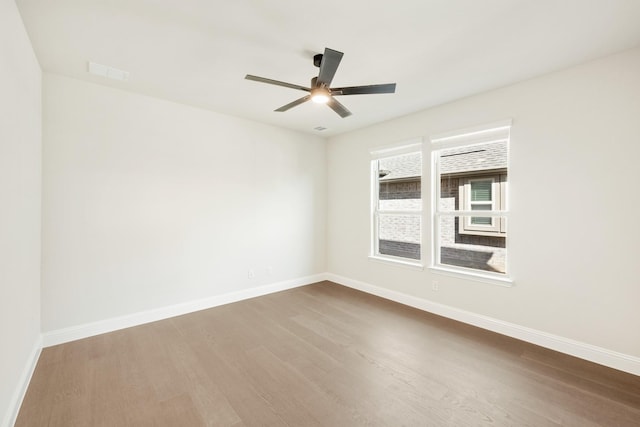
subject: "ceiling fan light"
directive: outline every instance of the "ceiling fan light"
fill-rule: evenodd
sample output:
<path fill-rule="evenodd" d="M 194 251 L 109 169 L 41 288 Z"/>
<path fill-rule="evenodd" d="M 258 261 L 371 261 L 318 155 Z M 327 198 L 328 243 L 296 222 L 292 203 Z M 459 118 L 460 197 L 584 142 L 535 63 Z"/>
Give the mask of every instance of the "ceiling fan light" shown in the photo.
<path fill-rule="evenodd" d="M 329 97 L 330 97 L 329 93 L 326 89 L 320 88 L 313 90 L 311 96 L 311 100 L 315 103 L 321 104 L 325 104 L 329 101 Z"/>
<path fill-rule="evenodd" d="M 315 103 L 321 104 L 325 104 L 328 102 L 329 98 L 328 96 L 321 94 L 320 94 L 312 97 L 312 101 Z"/>

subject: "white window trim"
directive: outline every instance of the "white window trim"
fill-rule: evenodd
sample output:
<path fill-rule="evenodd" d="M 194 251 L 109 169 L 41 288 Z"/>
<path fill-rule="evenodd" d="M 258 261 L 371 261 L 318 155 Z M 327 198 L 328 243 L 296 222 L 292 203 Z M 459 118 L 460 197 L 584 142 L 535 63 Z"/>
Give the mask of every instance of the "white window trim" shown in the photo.
<path fill-rule="evenodd" d="M 390 265 L 418 270 L 424 270 L 424 265 L 416 260 L 416 262 L 412 262 L 407 258 L 396 257 L 389 255 L 369 255 L 369 259 L 372 261 Z"/>
<path fill-rule="evenodd" d="M 415 138 L 410 140 L 404 141 L 400 143 L 392 144 L 376 148 L 370 151 L 371 157 L 372 160 L 412 153 L 415 152 L 422 152 L 423 140 L 422 138 Z"/>
<path fill-rule="evenodd" d="M 439 169 L 437 158 L 440 150 L 449 148 L 503 141 L 509 141 L 512 119 L 507 119 L 500 121 L 441 133 L 430 137 L 431 163 L 431 189 L 432 193 L 431 214 L 431 258 L 429 269 L 437 273 L 496 285 L 509 287 L 514 285 L 514 281 L 511 276 L 511 269 L 509 263 L 509 253 L 505 261 L 505 274 L 449 265 L 440 263 L 441 253 L 439 222 L 441 217 L 450 216 L 484 216 L 509 218 L 508 204 L 504 203 L 504 210 L 482 211 L 461 210 L 455 211 L 439 211 L 441 190 Z"/>
<path fill-rule="evenodd" d="M 475 281 L 478 282 L 507 287 L 511 287 L 515 285 L 515 281 L 510 277 L 504 277 L 504 275 L 497 276 L 489 272 L 484 273 L 479 270 L 469 269 L 465 269 L 462 267 L 454 267 L 450 268 L 444 265 L 438 265 L 436 266 L 432 265 L 427 268 L 437 274 Z"/>
<path fill-rule="evenodd" d="M 487 124 L 470 127 L 438 134 L 430 136 L 431 145 L 436 146 L 440 149 L 449 148 L 459 146 L 477 144 L 504 140 L 508 140 L 512 123 L 512 119 L 507 119 Z"/>
<path fill-rule="evenodd" d="M 371 151 L 371 161 L 370 174 L 371 180 L 370 233 L 370 252 L 368 258 L 373 261 L 409 268 L 423 270 L 424 266 L 424 211 L 424 197 L 421 197 L 423 201 L 423 207 L 419 210 L 406 211 L 394 210 L 382 210 L 378 209 L 379 203 L 379 180 L 377 176 L 378 172 L 376 161 L 384 158 L 419 152 L 422 158 L 421 189 L 422 195 L 424 195 L 424 160 L 425 156 L 423 138 L 415 138 L 403 142 L 377 148 Z M 415 260 L 390 255 L 380 254 L 379 249 L 379 236 L 378 223 L 380 214 L 415 215 L 420 216 L 421 229 L 420 236 L 421 240 L 420 247 L 420 260 Z"/>

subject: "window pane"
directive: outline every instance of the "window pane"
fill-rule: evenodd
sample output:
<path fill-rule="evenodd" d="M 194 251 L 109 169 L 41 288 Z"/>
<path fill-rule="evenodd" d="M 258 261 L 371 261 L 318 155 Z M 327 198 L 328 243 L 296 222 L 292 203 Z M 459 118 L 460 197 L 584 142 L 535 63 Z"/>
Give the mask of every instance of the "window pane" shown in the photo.
<path fill-rule="evenodd" d="M 506 237 L 502 235 L 472 235 L 460 233 L 460 227 L 467 218 L 462 216 L 443 216 L 438 219 L 440 264 L 491 272 L 506 273 Z M 492 218 L 478 217 L 479 221 L 488 219 L 502 223 L 506 223 L 506 217 L 496 217 Z"/>
<path fill-rule="evenodd" d="M 476 180 L 470 182 L 471 192 L 471 202 L 480 201 L 492 201 L 492 180 L 484 180 L 480 181 Z"/>
<path fill-rule="evenodd" d="M 495 188 L 493 184 L 493 179 L 481 179 L 497 173 L 506 173 L 507 165 L 507 141 L 498 141 L 439 150 L 437 158 L 438 171 L 440 175 L 440 202 L 438 207 L 439 211 L 452 211 L 469 209 L 460 198 L 461 186 L 470 181 L 470 185 L 466 197 L 467 202 L 474 201 L 485 201 L 496 202 Z"/>
<path fill-rule="evenodd" d="M 381 159 L 378 161 L 379 181 L 378 210 L 416 210 L 418 211 L 422 209 L 421 191 L 421 178 L 422 166 L 421 153 L 418 152 Z"/>
<path fill-rule="evenodd" d="M 460 190 L 459 186 L 462 180 L 458 177 L 446 176 L 448 177 L 442 176 L 440 183 L 440 197 L 438 209 L 441 211 L 453 211 L 462 209 L 459 196 L 460 194 Z"/>
<path fill-rule="evenodd" d="M 507 168 L 507 141 L 494 142 L 446 149 L 441 150 L 438 158 L 440 173 L 443 177 L 447 175 L 474 172 L 480 173 L 487 171 Z"/>
<path fill-rule="evenodd" d="M 378 223 L 379 231 L 378 237 L 379 254 L 389 255 L 413 259 L 420 259 L 421 225 L 421 220 L 420 215 L 380 214 Z"/>

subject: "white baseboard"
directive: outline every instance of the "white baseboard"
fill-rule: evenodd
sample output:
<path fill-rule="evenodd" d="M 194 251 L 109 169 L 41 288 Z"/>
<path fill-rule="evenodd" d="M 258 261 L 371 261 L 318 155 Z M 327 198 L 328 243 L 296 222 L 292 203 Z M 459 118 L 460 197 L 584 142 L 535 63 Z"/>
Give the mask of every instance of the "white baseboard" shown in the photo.
<path fill-rule="evenodd" d="M 537 330 L 474 313 L 391 290 L 327 272 L 325 278 L 329 281 L 425 311 L 508 336 L 557 351 L 606 366 L 636 375 L 640 375 L 640 358 L 599 347 Z"/>
<path fill-rule="evenodd" d="M 43 346 L 47 347 L 97 335 L 185 314 L 247 299 L 265 295 L 326 280 L 326 274 L 318 274 L 312 276 L 308 276 L 228 293 L 188 302 L 150 310 L 76 326 L 43 333 Z"/>
<path fill-rule="evenodd" d="M 4 417 L 0 426 L 5 427 L 10 427 L 14 426 L 19 410 L 23 401 L 36 366 L 42 349 L 42 337 L 39 335 L 28 358 L 18 382 L 16 389 L 13 395 L 7 412 Z"/>
<path fill-rule="evenodd" d="M 77 326 L 43 333 L 42 346 L 47 347 L 172 317 L 285 290 L 327 280 L 428 312 L 482 328 L 606 366 L 640 376 L 640 358 L 526 327 L 416 297 L 331 273 L 323 273 L 215 296 L 185 303 L 178 304 Z M 39 347 L 36 354 L 34 349 L 33 368 L 40 352 Z M 24 386 L 24 393 L 31 374 L 31 370 Z"/>

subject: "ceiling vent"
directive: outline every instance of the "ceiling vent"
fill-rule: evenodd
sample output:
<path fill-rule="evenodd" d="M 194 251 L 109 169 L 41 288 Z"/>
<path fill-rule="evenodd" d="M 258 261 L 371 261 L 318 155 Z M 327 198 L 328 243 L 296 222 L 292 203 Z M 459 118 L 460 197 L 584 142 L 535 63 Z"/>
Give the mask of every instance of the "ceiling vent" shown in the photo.
<path fill-rule="evenodd" d="M 89 73 L 99 76 L 109 78 L 114 80 L 123 81 L 128 81 L 129 77 L 129 72 L 121 70 L 101 64 L 89 61 L 88 64 L 88 69 Z"/>

